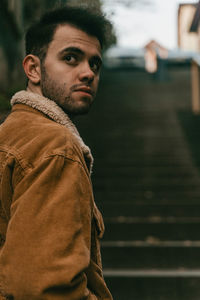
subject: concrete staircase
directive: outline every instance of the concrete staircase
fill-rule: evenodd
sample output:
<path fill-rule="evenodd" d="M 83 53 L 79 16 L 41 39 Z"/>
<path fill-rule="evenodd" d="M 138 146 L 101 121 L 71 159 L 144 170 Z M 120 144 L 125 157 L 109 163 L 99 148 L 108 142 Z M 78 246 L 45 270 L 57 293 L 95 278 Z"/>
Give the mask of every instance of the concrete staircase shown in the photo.
<path fill-rule="evenodd" d="M 115 300 L 200 300 L 200 151 L 200 117 L 194 116 L 191 111 L 190 96 L 190 70 L 188 66 L 170 68 L 168 81 L 164 82 L 155 81 L 147 74 L 137 71 L 106 71 L 103 75 L 98 97 L 96 101 L 95 107 L 89 115 L 79 120 L 77 124 L 86 143 L 92 148 L 95 159 L 95 166 L 93 176 L 94 191 L 97 204 L 104 216 L 106 230 L 102 244 L 102 254 L 104 269 L 104 275 Z"/>

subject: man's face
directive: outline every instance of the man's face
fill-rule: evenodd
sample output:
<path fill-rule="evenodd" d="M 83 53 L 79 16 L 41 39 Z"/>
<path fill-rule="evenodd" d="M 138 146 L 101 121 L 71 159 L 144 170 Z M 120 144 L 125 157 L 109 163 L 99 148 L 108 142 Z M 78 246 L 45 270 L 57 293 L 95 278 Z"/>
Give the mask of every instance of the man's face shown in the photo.
<path fill-rule="evenodd" d="M 93 101 L 96 94 L 99 80 L 99 74 L 102 61 L 101 60 L 101 49 L 100 44 L 97 38 L 89 35 L 73 26 L 68 24 L 59 26 L 56 30 L 52 41 L 49 45 L 46 57 L 41 67 L 41 80 L 40 85 L 42 94 L 46 97 L 56 102 L 64 111 L 70 115 L 84 114 L 88 111 Z"/>

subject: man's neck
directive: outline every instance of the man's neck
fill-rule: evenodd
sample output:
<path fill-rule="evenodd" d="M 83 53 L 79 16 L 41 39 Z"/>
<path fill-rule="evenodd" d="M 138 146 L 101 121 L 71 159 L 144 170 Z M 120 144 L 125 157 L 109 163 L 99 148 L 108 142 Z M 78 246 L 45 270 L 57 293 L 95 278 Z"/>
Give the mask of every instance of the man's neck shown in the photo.
<path fill-rule="evenodd" d="M 41 95 L 42 96 L 43 96 L 41 90 L 40 85 L 33 85 L 29 83 L 31 82 L 29 82 L 26 90 L 28 91 L 26 92 L 30 92 Z"/>

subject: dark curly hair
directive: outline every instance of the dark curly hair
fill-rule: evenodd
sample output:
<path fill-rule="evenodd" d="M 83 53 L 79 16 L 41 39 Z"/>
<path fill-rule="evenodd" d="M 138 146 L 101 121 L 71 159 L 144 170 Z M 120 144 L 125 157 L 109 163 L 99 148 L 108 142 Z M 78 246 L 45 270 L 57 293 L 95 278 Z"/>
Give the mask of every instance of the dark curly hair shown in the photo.
<path fill-rule="evenodd" d="M 31 54 L 35 55 L 39 57 L 42 62 L 45 59 L 48 47 L 53 38 L 54 33 L 58 26 L 64 24 L 68 24 L 72 25 L 85 32 L 89 35 L 96 37 L 99 41 L 102 48 L 106 45 L 107 41 L 107 30 L 110 26 L 110 22 L 106 19 L 102 13 L 94 11 L 84 7 L 78 7 L 64 6 L 64 7 L 53 10 L 46 13 L 42 16 L 40 20 L 32 25 L 28 30 L 25 37 L 26 55 Z"/>

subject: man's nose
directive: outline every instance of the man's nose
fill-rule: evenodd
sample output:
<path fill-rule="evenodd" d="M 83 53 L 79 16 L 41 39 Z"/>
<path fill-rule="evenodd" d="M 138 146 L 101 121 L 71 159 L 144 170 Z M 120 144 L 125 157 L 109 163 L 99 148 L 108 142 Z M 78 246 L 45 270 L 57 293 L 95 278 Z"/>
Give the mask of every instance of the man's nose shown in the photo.
<path fill-rule="evenodd" d="M 79 77 L 80 81 L 89 83 L 93 82 L 95 75 L 90 66 L 89 63 L 84 63 L 82 66 L 81 71 L 80 69 Z"/>

